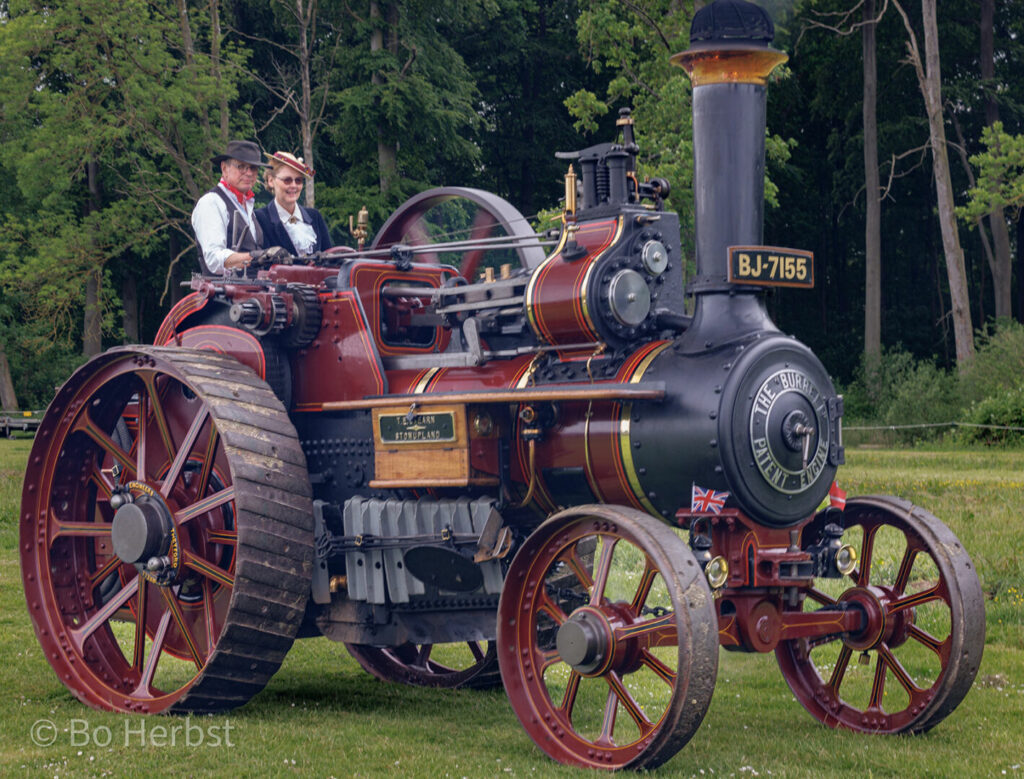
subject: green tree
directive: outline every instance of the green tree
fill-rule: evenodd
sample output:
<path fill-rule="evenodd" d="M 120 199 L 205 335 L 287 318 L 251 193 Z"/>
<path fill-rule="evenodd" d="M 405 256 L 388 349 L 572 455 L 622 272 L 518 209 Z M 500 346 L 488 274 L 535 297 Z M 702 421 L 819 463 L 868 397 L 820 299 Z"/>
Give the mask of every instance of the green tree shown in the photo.
<path fill-rule="evenodd" d="M 692 237 L 692 224 L 685 224 L 692 211 L 692 123 L 690 104 L 690 82 L 684 71 L 670 63 L 670 57 L 688 47 L 692 10 L 682 4 L 661 0 L 640 0 L 623 4 L 613 0 L 590 0 L 584 3 L 577 24 L 578 46 L 593 70 L 610 78 L 605 92 L 602 96 L 586 89 L 578 91 L 565 102 L 579 130 L 595 134 L 603 117 L 610 117 L 614 106 L 631 106 L 636 125 L 636 138 L 641 150 L 637 171 L 643 176 L 661 176 L 671 183 L 670 207 L 680 212 L 686 233 Z"/>
<path fill-rule="evenodd" d="M 997 121 L 983 130 L 981 138 L 984 150 L 971 157 L 971 161 L 979 170 L 976 186 L 969 191 L 967 204 L 956 211 L 960 217 L 972 221 L 997 209 L 1008 208 L 1020 209 L 1024 204 L 1024 135 L 1013 135 L 1005 131 L 1002 122 Z"/>
<path fill-rule="evenodd" d="M 338 31 L 344 38 L 336 65 L 331 103 L 335 113 L 330 133 L 348 189 L 376 195 L 370 205 L 378 217 L 421 189 L 465 177 L 480 157 L 476 134 L 481 122 L 474 105 L 476 90 L 465 62 L 449 42 L 476 23 L 487 21 L 477 4 L 425 2 L 370 2 L 349 4 L 347 23 Z"/>
<path fill-rule="evenodd" d="M 167 257 L 168 246 L 192 244 L 188 219 L 193 202 L 209 184 L 209 156 L 223 144 L 224 129 L 232 125 L 226 114 L 245 53 L 210 37 L 218 10 L 217 2 L 192 6 L 182 0 L 125 0 L 114 14 L 103 0 L 70 0 L 57 6 L 29 0 L 12 4 L 0 34 L 0 92 L 5 98 L 1 115 L 8 130 L 0 147 L 0 157 L 13 173 L 21 195 L 32 207 L 24 218 L 25 250 L 6 259 L 3 276 L 6 285 L 34 292 L 31 316 L 52 323 L 59 334 L 83 333 L 86 354 L 100 349 L 100 329 L 110 337 L 119 334 L 119 291 L 110 286 L 116 276 L 132 290 L 137 277 L 163 276 L 163 269 L 179 257 Z M 84 309 L 84 324 L 73 324 Z"/>

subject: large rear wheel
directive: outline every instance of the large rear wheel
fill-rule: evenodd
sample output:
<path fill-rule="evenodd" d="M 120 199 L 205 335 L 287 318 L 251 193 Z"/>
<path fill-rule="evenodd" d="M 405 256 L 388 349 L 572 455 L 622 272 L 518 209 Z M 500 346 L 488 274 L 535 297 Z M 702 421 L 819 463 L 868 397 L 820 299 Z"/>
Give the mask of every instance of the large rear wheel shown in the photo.
<path fill-rule="evenodd" d="M 209 351 L 135 346 L 108 351 L 80 368 L 57 393 L 36 436 L 25 478 L 20 520 L 20 546 L 24 587 L 37 636 L 56 674 L 78 699 L 97 708 L 128 712 L 221 711 L 243 704 L 264 687 L 292 644 L 308 598 L 312 564 L 311 490 L 300 444 L 282 405 L 267 385 L 236 360 Z"/>

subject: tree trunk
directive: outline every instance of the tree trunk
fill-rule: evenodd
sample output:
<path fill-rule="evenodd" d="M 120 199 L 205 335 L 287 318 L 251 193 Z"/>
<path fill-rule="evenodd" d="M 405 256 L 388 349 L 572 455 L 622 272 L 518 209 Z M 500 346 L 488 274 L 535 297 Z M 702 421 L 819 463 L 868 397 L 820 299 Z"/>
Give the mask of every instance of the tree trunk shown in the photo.
<path fill-rule="evenodd" d="M 102 320 L 100 306 L 101 267 L 97 266 L 90 269 L 87 273 L 86 279 L 85 302 L 83 329 L 83 353 L 87 358 L 99 354 L 102 348 Z M 86 214 L 93 213 L 99 210 L 101 200 L 98 177 L 98 163 L 89 160 L 86 164 L 89 197 L 86 207 Z"/>
<path fill-rule="evenodd" d="M 990 262 L 994 290 L 995 314 L 997 319 L 1012 317 L 1012 261 L 1010 243 L 1004 209 L 996 208 L 988 216 L 994 247 L 994 256 Z M 994 72 L 994 0 L 981 0 L 980 42 L 981 46 L 980 67 L 985 97 L 985 107 L 986 125 L 990 126 L 999 120 L 998 104 L 995 97 Z"/>
<path fill-rule="evenodd" d="M 872 375 L 871 366 L 876 365 L 881 353 L 881 284 L 880 189 L 877 142 L 877 113 L 876 106 L 877 90 L 875 0 L 865 0 L 863 11 L 864 26 L 862 26 L 864 158 L 866 205 L 865 246 L 865 298 L 864 353 L 866 365 L 869 369 L 868 375 Z"/>
<path fill-rule="evenodd" d="M 1017 275 L 1017 284 L 1018 320 L 1024 323 L 1024 214 L 1018 214 L 1016 229 Z"/>
<path fill-rule="evenodd" d="M 219 16 L 219 0 L 209 0 L 211 27 L 211 42 L 210 46 L 211 70 L 214 79 L 219 82 L 221 78 L 220 61 L 221 38 L 222 34 Z M 224 148 L 228 142 L 230 113 L 226 91 L 221 89 L 220 108 L 220 148 Z"/>
<path fill-rule="evenodd" d="M 925 43 L 925 59 L 922 64 L 920 52 L 912 25 L 900 3 L 894 0 L 894 4 L 902 17 L 908 34 L 908 52 L 916 72 L 925 103 L 929 126 L 939 223 L 946 264 L 957 365 L 960 370 L 964 370 L 974 357 L 973 334 L 965 262 L 958 235 L 943 118 L 941 91 L 941 75 L 936 16 L 936 0 L 921 0 Z"/>
<path fill-rule="evenodd" d="M 397 167 L 397 150 L 394 144 L 387 139 L 383 122 L 379 122 L 377 127 L 378 147 L 378 161 L 380 192 L 385 195 L 390 189 Z M 370 18 L 376 20 L 376 25 L 371 35 L 370 48 L 372 52 L 381 51 L 384 47 L 384 32 L 380 21 L 381 17 L 380 4 L 374 0 L 370 5 Z M 383 86 L 385 82 L 383 74 L 375 70 L 371 78 L 373 86 Z M 397 31 L 392 31 L 389 35 L 389 45 L 394 41 L 394 47 L 397 51 Z M 389 20 L 398 9 L 389 8 Z"/>
<path fill-rule="evenodd" d="M 133 269 L 128 269 L 122 283 L 123 324 L 125 339 L 125 343 L 130 344 L 140 343 L 137 280 Z"/>
<path fill-rule="evenodd" d="M 298 28 L 297 55 L 301 80 L 301 88 L 299 116 L 304 160 L 307 165 L 313 168 L 312 93 L 311 60 L 311 41 L 314 31 L 310 28 L 314 25 L 315 3 L 310 0 L 306 0 L 307 6 L 303 8 L 304 0 L 295 0 L 295 12 Z M 305 192 L 305 205 L 310 208 L 315 208 L 315 182 L 313 178 L 308 178 L 306 183 Z"/>
<path fill-rule="evenodd" d="M 18 404 L 4 345 L 0 344 L 0 407 L 5 410 L 18 410 Z"/>
<path fill-rule="evenodd" d="M 188 11 L 187 0 L 177 0 L 177 10 L 182 38 L 182 43 L 186 66 L 190 68 L 195 68 L 195 48 Z M 204 138 L 210 141 L 211 131 L 207 111 L 202 111 L 199 116 L 199 120 L 204 132 Z"/>
<path fill-rule="evenodd" d="M 102 352 L 102 334 L 100 310 L 100 271 L 96 269 L 88 273 L 86 280 L 83 338 L 83 353 L 88 359 Z"/>

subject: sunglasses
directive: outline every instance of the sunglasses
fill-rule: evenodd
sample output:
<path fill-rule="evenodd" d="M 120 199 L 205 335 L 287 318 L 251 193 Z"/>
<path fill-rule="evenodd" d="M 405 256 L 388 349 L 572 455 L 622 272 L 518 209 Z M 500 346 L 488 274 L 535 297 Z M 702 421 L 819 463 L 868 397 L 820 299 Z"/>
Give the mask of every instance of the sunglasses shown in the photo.
<path fill-rule="evenodd" d="M 287 185 L 300 184 L 304 184 L 304 179 L 299 177 L 274 177 L 279 181 Z"/>
<path fill-rule="evenodd" d="M 244 173 L 255 173 L 258 171 L 258 167 L 254 165 L 237 162 L 233 162 L 232 164 L 234 168 Z"/>

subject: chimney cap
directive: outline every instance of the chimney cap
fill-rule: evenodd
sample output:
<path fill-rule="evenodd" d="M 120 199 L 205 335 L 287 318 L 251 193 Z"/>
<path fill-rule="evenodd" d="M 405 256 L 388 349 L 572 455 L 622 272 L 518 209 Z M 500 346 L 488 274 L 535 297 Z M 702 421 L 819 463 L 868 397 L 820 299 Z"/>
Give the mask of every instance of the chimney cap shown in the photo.
<path fill-rule="evenodd" d="M 774 40 L 774 26 L 771 19 L 765 10 L 745 0 L 717 0 L 697 11 L 692 20 L 690 34 L 691 49 L 704 48 L 722 44 L 749 44 L 767 46 Z"/>

